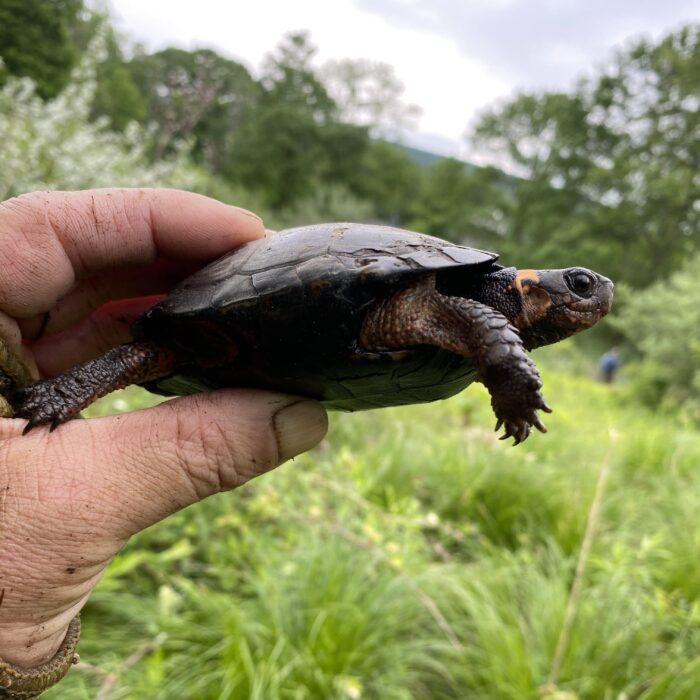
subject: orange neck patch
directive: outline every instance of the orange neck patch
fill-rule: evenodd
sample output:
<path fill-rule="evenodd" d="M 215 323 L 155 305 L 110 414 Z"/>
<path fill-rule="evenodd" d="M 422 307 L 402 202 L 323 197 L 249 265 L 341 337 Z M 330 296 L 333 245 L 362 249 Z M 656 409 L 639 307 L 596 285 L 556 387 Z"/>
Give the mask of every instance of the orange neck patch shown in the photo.
<path fill-rule="evenodd" d="M 533 269 L 524 269 L 522 270 L 518 270 L 513 283 L 515 287 L 520 293 L 522 295 L 526 295 L 530 293 L 530 290 L 533 285 L 539 285 L 540 279 L 538 271 Z"/>
<path fill-rule="evenodd" d="M 516 327 L 520 329 L 531 326 L 546 316 L 552 304 L 551 298 L 547 291 L 540 287 L 540 277 L 538 271 L 531 269 L 518 270 L 514 279 L 513 284 L 520 294 L 522 303 L 522 308 L 515 320 Z"/>

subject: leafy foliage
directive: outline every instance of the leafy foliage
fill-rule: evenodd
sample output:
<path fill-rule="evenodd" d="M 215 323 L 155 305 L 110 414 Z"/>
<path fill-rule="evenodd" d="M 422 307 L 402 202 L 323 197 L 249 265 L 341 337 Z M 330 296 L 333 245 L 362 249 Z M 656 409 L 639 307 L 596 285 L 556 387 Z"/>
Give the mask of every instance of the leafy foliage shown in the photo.
<path fill-rule="evenodd" d="M 641 39 L 618 53 L 610 67 L 580 85 L 571 93 L 525 94 L 486 115 L 476 129 L 476 141 L 495 154 L 506 155 L 525 180 L 517 189 L 504 246 L 529 250 L 537 262 L 561 263 L 571 249 L 578 252 L 583 262 L 640 288 L 671 273 L 689 253 L 698 249 L 700 182 L 696 176 L 700 144 L 700 25 L 689 25 L 665 37 L 657 44 Z"/>
<path fill-rule="evenodd" d="M 378 216 L 393 224 L 407 223 L 411 221 L 416 201 L 421 195 L 424 174 L 406 152 L 383 140 L 372 140 L 362 154 L 362 160 L 354 172 L 351 186 L 354 192 L 366 201 L 371 202 Z"/>
<path fill-rule="evenodd" d="M 157 160 L 183 140 L 193 139 L 193 152 L 215 172 L 220 172 L 231 150 L 233 133 L 240 124 L 245 108 L 255 97 L 258 88 L 246 68 L 239 63 L 222 57 L 208 48 L 191 51 L 169 48 L 150 55 L 139 55 L 127 63 L 126 67 L 134 83 L 146 101 L 147 107 L 143 119 L 146 123 L 154 123 L 158 126 L 153 157 Z"/>
<path fill-rule="evenodd" d="M 387 64 L 360 59 L 344 59 L 337 61 L 329 61 L 321 68 L 321 77 L 338 108 L 341 119 L 347 122 L 369 126 L 379 133 L 390 134 L 399 130 L 413 127 L 421 111 L 417 105 L 406 105 L 401 98 L 405 86 L 396 76 L 393 68 Z"/>
<path fill-rule="evenodd" d="M 51 188 L 80 189 L 103 186 L 148 186 L 168 184 L 184 186 L 194 185 L 194 178 L 189 172 L 184 152 L 150 165 L 147 156 L 150 143 L 150 132 L 134 123 L 122 134 L 111 131 L 105 121 L 89 121 L 96 86 L 95 67 L 97 61 L 103 54 L 102 42 L 98 39 L 87 52 L 67 88 L 51 101 L 44 101 L 35 91 L 33 83 L 27 79 L 10 78 L 0 92 L 0 150 L 4 167 L 0 172 L 0 200 L 27 191 Z"/>
<path fill-rule="evenodd" d="M 336 106 L 316 72 L 312 62 L 317 50 L 310 40 L 308 32 L 298 32 L 287 35 L 273 52 L 265 59 L 261 81 L 265 91 L 264 100 L 275 103 L 284 103 L 300 111 L 308 113 L 314 121 L 321 124 L 329 122 L 335 114 Z"/>
<path fill-rule="evenodd" d="M 413 225 L 419 230 L 427 230 L 436 235 L 462 243 L 487 246 L 493 248 L 501 248 L 500 239 L 505 237 L 507 217 L 512 210 L 512 198 L 509 185 L 513 181 L 496 168 L 478 168 L 449 157 L 433 164 L 425 175 L 424 184 L 414 211 Z M 519 257 L 524 258 L 521 251 Z"/>
<path fill-rule="evenodd" d="M 29 77 L 34 81 L 37 93 L 45 98 L 57 95 L 66 85 L 73 69 L 79 58 L 79 48 L 72 32 L 79 23 L 83 4 L 82 0 L 3 0 L 0 5 L 0 85 L 6 82 L 8 75 Z"/>
<path fill-rule="evenodd" d="M 238 179 L 246 186 L 260 188 L 272 208 L 282 208 L 309 195 L 318 181 L 319 167 L 324 160 L 325 154 L 320 136 L 322 127 L 314 121 L 310 114 L 283 102 L 263 105 L 254 111 L 242 126 L 234 146 L 232 161 L 226 172 L 233 178 Z"/>
<path fill-rule="evenodd" d="M 144 123 L 146 116 L 147 100 L 135 83 L 125 61 L 119 38 L 106 17 L 95 13 L 85 25 L 88 43 L 98 36 L 104 37 L 105 54 L 95 68 L 96 85 L 92 103 L 91 120 L 107 119 L 112 129 L 123 132 L 131 122 Z"/>
<path fill-rule="evenodd" d="M 630 372 L 634 379 L 634 388 L 645 401 L 653 406 L 663 404 L 674 409 L 681 405 L 696 418 L 700 418 L 700 320 L 700 291 L 697 284 L 697 269 L 700 264 L 700 256 L 696 255 L 667 280 L 657 282 L 641 292 L 625 294 L 621 312 L 612 321 L 623 334 L 630 347 L 636 350 L 639 361 Z"/>

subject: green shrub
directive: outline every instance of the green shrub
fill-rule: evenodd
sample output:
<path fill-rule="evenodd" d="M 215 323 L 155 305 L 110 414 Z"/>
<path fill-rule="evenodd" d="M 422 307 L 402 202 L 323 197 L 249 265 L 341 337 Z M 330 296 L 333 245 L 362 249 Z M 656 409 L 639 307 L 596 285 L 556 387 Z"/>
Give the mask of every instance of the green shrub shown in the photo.
<path fill-rule="evenodd" d="M 700 418 L 700 314 L 700 290 L 696 277 L 700 256 L 696 256 L 668 279 L 657 283 L 642 291 L 623 290 L 621 309 L 610 319 L 614 326 L 623 333 L 627 341 L 637 354 L 638 359 L 627 371 L 634 391 L 639 399 L 651 406 L 674 410 L 680 406 L 695 419 Z"/>

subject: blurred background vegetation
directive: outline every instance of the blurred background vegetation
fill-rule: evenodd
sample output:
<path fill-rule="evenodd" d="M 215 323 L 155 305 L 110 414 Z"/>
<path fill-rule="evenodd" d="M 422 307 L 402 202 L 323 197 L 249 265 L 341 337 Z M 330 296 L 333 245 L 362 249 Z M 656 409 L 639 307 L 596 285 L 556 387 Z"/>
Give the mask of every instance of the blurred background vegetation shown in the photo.
<path fill-rule="evenodd" d="M 280 37 L 258 74 L 210 49 L 145 52 L 116 34 L 107 15 L 87 10 L 81 0 L 0 0 L 0 200 L 29 190 L 121 186 L 171 186 L 195 190 L 259 212 L 271 228 L 335 220 L 385 222 L 500 252 L 503 263 L 529 267 L 589 266 L 615 279 L 618 291 L 613 317 L 581 343 L 539 352 L 548 398 L 555 407 L 550 433 L 512 451 L 492 439 L 487 399 L 477 389 L 437 406 L 409 408 L 372 415 L 334 417 L 331 437 L 314 453 L 237 494 L 213 499 L 138 537 L 116 561 L 86 612 L 83 669 L 46 697 L 155 698 L 545 698 L 549 700 L 700 698 L 700 473 L 700 288 L 695 279 L 700 253 L 700 24 L 689 24 L 655 41 L 640 38 L 613 52 L 604 65 L 567 91 L 520 93 L 484 112 L 468 138 L 503 167 L 483 167 L 401 146 L 394 136 L 417 116 L 391 66 L 353 59 L 317 64 L 312 36 L 304 31 Z M 581 595 L 574 597 L 575 620 L 567 632 L 566 609 L 594 493 L 609 472 Z M 595 359 L 613 343 L 623 350 L 623 382 L 611 388 L 597 385 Z M 103 403 L 95 412 L 136 409 L 153 399 L 135 390 Z"/>

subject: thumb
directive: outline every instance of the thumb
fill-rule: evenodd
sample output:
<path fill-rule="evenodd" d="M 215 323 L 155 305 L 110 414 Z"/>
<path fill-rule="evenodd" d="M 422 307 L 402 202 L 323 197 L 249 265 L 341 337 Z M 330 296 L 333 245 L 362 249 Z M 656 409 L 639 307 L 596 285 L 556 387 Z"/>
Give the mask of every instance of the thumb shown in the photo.
<path fill-rule="evenodd" d="M 130 536 L 181 508 L 221 490 L 233 488 L 314 446 L 326 433 L 327 421 L 324 409 L 316 402 L 268 392 L 249 390 L 227 390 L 171 400 L 156 407 L 125 415 L 68 422 L 53 433 L 41 429 L 22 436 L 23 420 L 0 420 L 0 598 L 4 618 L 0 630 L 0 648 L 4 657 L 32 667 L 54 655 L 66 633 L 67 625 L 84 603 L 108 562 Z"/>
<path fill-rule="evenodd" d="M 327 415 L 318 402 L 258 390 L 223 390 L 170 400 L 152 408 L 116 417 L 75 421 L 60 428 L 82 428 L 91 431 L 90 443 L 101 453 L 92 457 L 92 500 L 102 506 L 103 523 L 112 523 L 116 529 L 109 535 L 125 538 L 184 507 L 218 492 L 234 488 L 313 447 L 323 438 L 327 429 Z"/>

